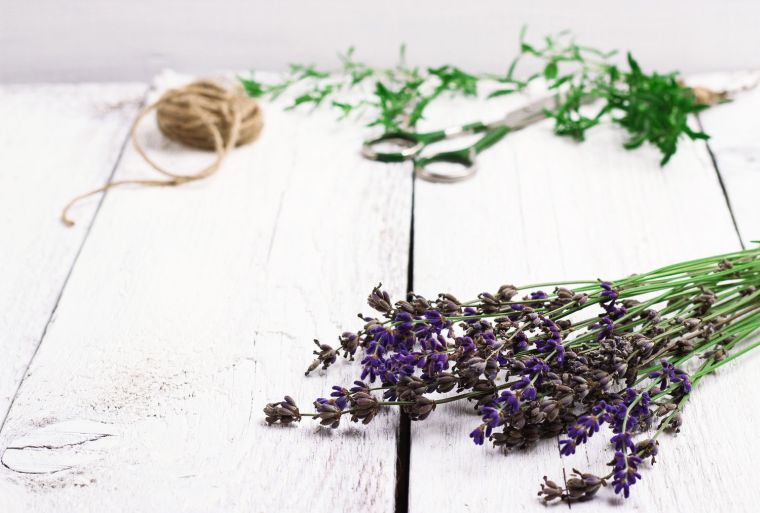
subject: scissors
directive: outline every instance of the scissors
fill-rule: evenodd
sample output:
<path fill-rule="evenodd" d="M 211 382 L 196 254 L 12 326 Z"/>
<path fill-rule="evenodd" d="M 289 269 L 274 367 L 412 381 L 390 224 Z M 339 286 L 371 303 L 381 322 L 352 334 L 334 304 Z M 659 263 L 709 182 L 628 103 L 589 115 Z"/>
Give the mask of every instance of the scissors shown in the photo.
<path fill-rule="evenodd" d="M 412 131 L 390 131 L 376 138 L 367 140 L 363 143 L 362 154 L 367 159 L 383 162 L 400 162 L 412 160 L 418 176 L 428 181 L 442 183 L 452 183 L 471 178 L 477 171 L 477 155 L 502 139 L 509 133 L 526 127 L 545 118 L 545 110 L 555 107 L 559 100 L 559 94 L 542 98 L 516 110 L 509 112 L 504 118 L 491 123 L 475 122 L 435 131 L 421 133 Z M 429 146 L 442 141 L 463 136 L 482 133 L 484 135 L 471 145 L 457 150 L 436 153 L 425 156 L 423 152 Z M 440 173 L 430 169 L 429 164 L 444 162 L 461 166 L 461 171 L 452 173 Z M 380 151 L 380 147 L 392 146 L 391 151 Z"/>

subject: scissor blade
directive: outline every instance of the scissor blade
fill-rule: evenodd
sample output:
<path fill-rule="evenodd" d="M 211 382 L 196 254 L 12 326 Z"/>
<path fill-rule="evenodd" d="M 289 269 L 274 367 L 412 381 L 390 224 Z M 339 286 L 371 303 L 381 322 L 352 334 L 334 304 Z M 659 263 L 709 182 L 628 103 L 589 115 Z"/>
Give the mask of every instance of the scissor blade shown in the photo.
<path fill-rule="evenodd" d="M 507 114 L 500 124 L 508 127 L 514 130 L 518 130 L 545 118 L 544 113 L 545 109 L 551 109 L 557 106 L 558 100 L 558 95 L 553 95 L 539 99 L 528 104 Z"/>

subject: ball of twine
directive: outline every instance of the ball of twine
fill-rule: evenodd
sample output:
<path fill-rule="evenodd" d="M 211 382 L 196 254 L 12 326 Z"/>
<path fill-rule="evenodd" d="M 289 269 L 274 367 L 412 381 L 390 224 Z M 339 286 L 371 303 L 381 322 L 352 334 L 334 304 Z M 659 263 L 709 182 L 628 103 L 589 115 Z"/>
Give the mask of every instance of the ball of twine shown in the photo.
<path fill-rule="evenodd" d="M 170 139 L 194 148 L 219 151 L 220 141 L 224 147 L 231 141 L 233 146 L 239 146 L 253 141 L 260 133 L 262 126 L 262 116 L 257 102 L 243 94 L 241 89 L 228 90 L 213 82 L 204 80 L 195 82 L 181 89 L 169 91 L 157 102 L 156 115 L 158 126 L 162 133 Z"/>
<path fill-rule="evenodd" d="M 151 186 L 175 186 L 209 177 L 217 171 L 225 158 L 234 147 L 250 143 L 258 137 L 263 126 L 263 116 L 257 101 L 245 95 L 241 88 L 227 89 L 212 81 L 200 80 L 178 89 L 169 90 L 155 103 L 147 107 L 138 115 L 131 129 L 131 140 L 135 149 L 153 169 L 168 177 L 163 179 L 136 179 L 116 181 L 76 197 L 62 210 L 61 219 L 68 226 L 75 225 L 68 215 L 69 210 L 80 200 L 115 187 L 128 184 Z M 137 138 L 137 129 L 146 116 L 155 110 L 158 128 L 167 138 L 193 148 L 216 151 L 216 158 L 212 163 L 198 171 L 190 173 L 180 173 L 166 169 L 149 157 Z"/>

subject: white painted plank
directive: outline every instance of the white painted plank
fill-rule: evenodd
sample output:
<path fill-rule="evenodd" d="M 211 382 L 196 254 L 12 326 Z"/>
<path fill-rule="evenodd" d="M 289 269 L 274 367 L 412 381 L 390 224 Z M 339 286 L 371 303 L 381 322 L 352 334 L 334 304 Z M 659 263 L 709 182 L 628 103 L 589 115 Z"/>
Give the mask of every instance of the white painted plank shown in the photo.
<path fill-rule="evenodd" d="M 733 101 L 715 107 L 700 114 L 700 120 L 704 128 L 711 136 L 708 145 L 712 151 L 721 174 L 742 239 L 746 244 L 753 240 L 760 240 L 760 138 L 760 71 L 704 75 L 692 78 L 693 83 L 703 83 L 719 90 L 735 91 Z"/>
<path fill-rule="evenodd" d="M 76 255 L 83 241 L 95 211 L 95 202 L 76 211 L 79 225 L 69 230 L 59 222 L 60 210 L 72 197 L 107 182 L 126 138 L 129 126 L 144 96 L 146 86 L 138 84 L 114 84 L 109 85 L 33 85 L 0 87 L 0 247 L 0 353 L 2 357 L 0 368 L 0 426 L 5 417 L 8 407 L 46 326 Z"/>
<path fill-rule="evenodd" d="M 416 184 L 414 290 L 429 297 L 445 290 L 466 301 L 482 291 L 494 292 L 501 284 L 570 279 L 613 279 L 662 264 L 737 249 L 739 244 L 713 167 L 704 143 L 682 142 L 677 155 L 665 169 L 658 166 L 659 154 L 650 147 L 630 152 L 620 148 L 625 135 L 616 128 L 598 127 L 582 145 L 553 135 L 549 121 L 514 134 L 482 156 L 480 173 L 471 181 L 455 185 Z M 753 400 L 750 395 L 756 378 L 757 354 L 723 373 L 721 380 L 704 380 L 687 412 L 681 437 L 664 440 L 657 468 L 647 471 L 625 508 L 643 511 L 749 511 L 753 493 L 740 476 L 756 480 L 760 445 L 744 443 L 752 438 L 760 413 L 738 406 Z M 609 460 L 603 436 L 596 436 L 588 450 L 561 461 L 555 440 L 548 440 L 527 451 L 504 455 L 495 449 L 474 446 L 467 435 L 480 421 L 467 407 L 443 405 L 425 422 L 412 423 L 410 512 L 447 511 L 495 512 L 500 511 L 545 511 L 536 495 L 542 475 L 549 475 L 561 482 L 563 466 L 569 474 L 573 466 L 601 473 Z M 441 119 L 477 118 L 474 106 L 444 109 L 431 125 L 441 124 Z M 600 511 L 618 503 L 616 498 L 571 506 L 584 511 Z M 483 118 L 492 118 L 519 98 L 505 98 L 498 108 L 491 104 L 482 111 Z M 603 490 L 602 496 L 615 497 L 611 490 Z"/>
<path fill-rule="evenodd" d="M 397 415 L 382 415 L 370 429 L 347 427 L 338 432 L 321 429 L 307 417 L 298 427 L 266 427 L 261 409 L 289 392 L 307 412 L 314 397 L 327 393 L 332 383 L 350 383 L 356 368 L 340 363 L 328 373 L 304 378 L 315 336 L 331 343 L 343 329 L 353 329 L 369 288 L 380 280 L 398 294 L 405 290 L 411 203 L 410 175 L 392 167 L 376 168 L 357 155 L 364 128 L 334 123 L 334 112 L 284 113 L 279 105 L 266 105 L 263 136 L 253 145 L 235 150 L 213 178 L 176 189 L 138 188 L 110 191 L 65 291 L 57 314 L 0 435 L 0 450 L 10 446 L 8 466 L 23 464 L 22 471 L 72 467 L 52 473 L 29 474 L 1 468 L 0 479 L 12 500 L 1 511 L 250 512 L 254 511 L 391 512 L 394 506 Z M 18 455 L 38 427 L 75 421 L 103 424 L 116 435 L 95 439 L 105 428 L 86 430 L 78 445 L 62 443 L 59 429 L 43 433 L 56 456 Z M 212 157 L 167 144 L 149 121 L 143 134 L 148 150 L 171 169 L 194 169 Z M 148 176 L 148 167 L 129 148 L 117 172 L 117 178 Z M 178 80 L 170 75 L 161 81 L 161 88 Z"/>

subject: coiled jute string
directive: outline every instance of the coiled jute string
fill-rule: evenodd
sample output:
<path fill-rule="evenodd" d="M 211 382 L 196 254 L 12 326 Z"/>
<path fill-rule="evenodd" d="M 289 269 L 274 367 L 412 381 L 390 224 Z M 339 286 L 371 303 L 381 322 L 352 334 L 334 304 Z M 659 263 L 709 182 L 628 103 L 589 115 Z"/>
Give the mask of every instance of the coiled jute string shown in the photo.
<path fill-rule="evenodd" d="M 137 152 L 152 168 L 167 177 L 162 179 L 134 179 L 115 181 L 76 197 L 66 205 L 61 214 L 61 219 L 68 227 L 75 224 L 68 215 L 70 209 L 80 200 L 122 185 L 165 186 L 175 186 L 204 179 L 217 172 L 225 158 L 234 147 L 253 142 L 261 131 L 263 124 L 263 115 L 257 102 L 248 96 L 239 88 L 227 89 L 211 81 L 202 80 L 194 82 L 184 87 L 167 91 L 158 101 L 147 107 L 139 114 L 131 128 L 131 142 Z M 216 157 L 212 163 L 197 172 L 184 174 L 168 170 L 149 157 L 137 138 L 138 127 L 148 114 L 155 111 L 158 127 L 165 136 L 174 141 L 195 148 L 216 151 Z"/>

